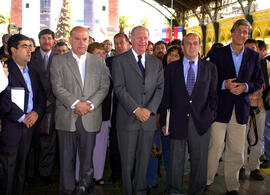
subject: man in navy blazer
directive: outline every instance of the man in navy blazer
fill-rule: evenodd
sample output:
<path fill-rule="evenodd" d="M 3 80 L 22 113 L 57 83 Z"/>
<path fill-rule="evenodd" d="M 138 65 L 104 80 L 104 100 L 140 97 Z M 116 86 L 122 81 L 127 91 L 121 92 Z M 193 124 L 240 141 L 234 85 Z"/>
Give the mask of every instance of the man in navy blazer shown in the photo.
<path fill-rule="evenodd" d="M 24 98 L 24 107 L 22 110 L 17 104 L 10 102 L 11 106 L 10 111 L 2 115 L 2 134 L 0 137 L 0 162 L 3 166 L 5 175 L 3 183 L 0 184 L 0 194 L 11 194 L 22 195 L 23 193 L 25 170 L 25 162 L 30 146 L 36 122 L 41 118 L 45 108 L 45 95 L 41 86 L 38 75 L 30 68 L 29 68 L 27 64 L 30 60 L 31 55 L 29 38 L 21 34 L 11 36 L 8 42 L 8 48 L 11 58 L 6 63 L 8 66 L 9 74 L 8 78 L 9 80 L 9 86 L 13 95 L 12 90 L 24 90 L 24 97 L 18 97 L 20 98 Z M 7 98 L 11 98 L 8 95 Z"/>
<path fill-rule="evenodd" d="M 258 53 L 244 46 L 245 42 L 248 38 L 251 30 L 251 26 L 248 21 L 241 19 L 235 22 L 231 30 L 232 42 L 227 46 L 214 50 L 210 57 L 210 61 L 216 64 L 218 72 L 218 84 L 217 88 L 219 101 L 218 104 L 217 117 L 211 128 L 211 133 L 209 146 L 208 167 L 208 178 L 207 185 L 212 185 L 218 167 L 218 163 L 224 149 L 224 138 L 226 141 L 224 160 L 224 171 L 227 194 L 238 194 L 239 186 L 239 171 L 243 164 L 244 160 L 244 152 L 246 136 L 246 125 L 249 117 L 250 103 L 249 94 L 258 90 L 262 87 L 263 81 L 261 70 L 260 59 Z"/>
<path fill-rule="evenodd" d="M 217 81 L 217 72 L 216 67 L 213 63 L 206 61 L 200 59 L 198 55 L 201 47 L 201 42 L 198 36 L 194 32 L 186 35 L 182 43 L 182 49 L 184 53 L 184 57 L 180 60 L 169 64 L 165 72 L 165 78 L 164 93 L 161 108 L 161 122 L 162 130 L 165 136 L 170 134 L 170 156 L 168 190 L 170 194 L 180 194 L 185 161 L 185 152 L 186 144 L 188 144 L 191 160 L 191 170 L 189 188 L 189 194 L 195 195 L 201 195 L 204 191 L 207 179 L 207 156 L 210 131 L 210 127 L 215 118 L 217 105 L 217 95 L 216 91 Z M 169 133 L 165 133 L 166 117 L 166 110 L 170 109 Z"/>

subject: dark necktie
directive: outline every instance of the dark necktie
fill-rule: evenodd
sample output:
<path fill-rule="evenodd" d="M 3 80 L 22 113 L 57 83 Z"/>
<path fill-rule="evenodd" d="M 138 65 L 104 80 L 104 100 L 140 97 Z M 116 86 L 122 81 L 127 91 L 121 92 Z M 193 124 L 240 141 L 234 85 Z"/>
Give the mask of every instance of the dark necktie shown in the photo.
<path fill-rule="evenodd" d="M 45 69 L 47 72 L 49 58 L 47 52 L 44 56 L 44 63 Z"/>
<path fill-rule="evenodd" d="M 141 61 L 142 57 L 141 55 L 138 55 L 138 64 L 142 74 L 143 78 L 145 77 L 145 67 L 144 69 L 143 65 Z"/>
<path fill-rule="evenodd" d="M 189 61 L 189 65 L 190 65 L 188 72 L 187 79 L 187 90 L 190 96 L 192 93 L 192 92 L 195 82 L 195 73 L 193 68 L 194 62 L 195 61 Z"/>

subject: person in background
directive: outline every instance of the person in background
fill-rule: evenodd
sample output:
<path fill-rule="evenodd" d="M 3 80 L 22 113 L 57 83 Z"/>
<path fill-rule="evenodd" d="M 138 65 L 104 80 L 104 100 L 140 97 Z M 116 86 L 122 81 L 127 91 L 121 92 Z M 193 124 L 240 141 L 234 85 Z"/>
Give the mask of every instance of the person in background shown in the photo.
<path fill-rule="evenodd" d="M 111 125 L 109 135 L 109 149 L 110 147 L 109 154 L 109 162 L 111 171 L 111 175 L 109 180 L 114 183 L 119 181 L 121 178 L 121 164 L 119 148 L 116 125 L 116 118 L 117 104 L 118 100 L 115 94 L 114 92 L 112 100 L 113 102 L 111 117 Z M 122 54 L 128 51 L 129 49 L 129 40 L 126 34 L 122 33 L 117 33 L 114 37 L 115 55 L 106 59 L 106 64 L 109 69 L 111 74 L 112 74 L 112 64 L 114 58 L 115 60 L 115 56 Z"/>
<path fill-rule="evenodd" d="M 1 56 L 4 55 L 8 55 L 9 57 L 8 47 L 7 43 L 9 38 L 11 37 L 11 34 L 4 34 L 2 37 L 2 44 L 3 44 L 1 48 L 0 49 L 0 58 L 1 60 Z"/>
<path fill-rule="evenodd" d="M 153 50 L 154 48 L 154 44 L 150 41 L 149 40 L 148 45 L 146 51 L 149 55 L 153 55 L 154 54 Z"/>
<path fill-rule="evenodd" d="M 32 38 L 30 38 L 31 46 L 31 52 L 34 52 L 36 48 L 35 40 Z"/>
<path fill-rule="evenodd" d="M 159 41 L 155 43 L 154 48 L 154 55 L 158 58 L 163 62 L 164 58 L 165 53 L 166 55 L 167 49 L 167 43 L 166 43 L 162 41 Z"/>
<path fill-rule="evenodd" d="M 38 158 L 39 159 L 38 168 L 41 179 L 45 186 L 53 184 L 52 176 L 52 172 L 55 164 L 57 139 L 56 132 L 54 127 L 55 119 L 54 115 L 55 113 L 55 97 L 52 91 L 52 88 L 50 80 L 50 68 L 53 56 L 57 55 L 53 51 L 55 34 L 52 30 L 48 29 L 44 29 L 39 32 L 38 36 L 40 45 L 40 47 L 35 50 L 32 54 L 30 65 L 39 75 L 41 82 L 43 88 L 46 94 L 46 113 L 50 113 L 51 123 L 47 123 L 50 125 L 50 135 L 37 135 L 37 132 L 35 132 L 34 136 L 38 136 L 40 144 L 40 150 Z M 36 148 L 38 144 L 34 142 L 33 146 Z M 35 165 L 29 165 L 30 170 Z M 28 177 L 34 177 L 32 172 Z M 36 141 L 36 138 L 32 139 Z M 31 149 L 31 153 L 33 152 Z"/>
<path fill-rule="evenodd" d="M 240 169 L 239 174 L 239 179 L 245 179 L 246 175 L 245 171 L 246 169 L 250 170 L 250 177 L 253 179 L 261 181 L 265 179 L 264 178 L 259 169 L 260 167 L 260 159 L 259 161 L 262 151 L 262 143 L 263 135 L 265 127 L 265 110 L 263 100 L 263 92 L 265 88 L 265 86 L 259 90 L 249 95 L 250 99 L 250 107 L 252 114 L 249 118 L 249 122 L 247 124 L 247 132 L 248 138 L 246 139 L 244 155 L 244 164 L 242 168 Z M 254 39 L 248 39 L 245 43 L 245 47 L 252 49 L 252 50 L 257 51 L 258 44 L 256 40 Z M 249 146 L 248 139 L 250 140 L 250 144 L 254 144 L 255 140 L 254 128 L 258 129 L 257 130 L 258 136 L 258 140 L 255 146 Z M 269 68 L 265 67 L 266 69 L 266 74 L 269 75 Z M 255 127 L 253 121 L 252 123 L 252 119 L 256 121 L 256 127 Z M 263 63 L 262 65 L 262 71 L 263 69 Z M 248 156 L 248 151 L 250 151 L 250 152 Z M 266 83 L 263 84 L 266 85 Z"/>
<path fill-rule="evenodd" d="M 210 59 L 210 55 L 212 54 L 213 50 L 217 49 L 215 48 L 220 48 L 224 46 L 222 43 L 214 43 L 211 48 L 208 52 L 206 56 L 202 59 L 207 60 L 209 61 Z"/>
<path fill-rule="evenodd" d="M 260 166 L 260 168 L 270 168 L 270 85 L 269 87 L 270 83 L 268 82 L 267 84 L 267 80 L 266 76 L 264 76 L 265 80 L 265 88 L 264 95 L 265 93 L 264 101 L 266 112 L 266 116 L 264 134 L 263 139 L 264 143 L 264 147 L 265 159 L 263 159 L 263 163 Z M 270 66 L 270 56 L 268 53 L 267 55 L 267 50 L 265 42 L 261 40 L 257 40 L 258 44 L 258 51 L 260 55 L 261 63 L 267 65 L 267 67 Z M 268 76 L 268 81 L 269 81 L 269 77 Z"/>
<path fill-rule="evenodd" d="M 93 37 L 89 36 L 89 44 L 96 42 L 95 41 L 95 39 Z"/>
<path fill-rule="evenodd" d="M 111 41 L 107 39 L 108 40 L 103 41 L 104 46 L 105 48 L 106 58 L 113 56 L 112 47 L 112 42 Z"/>
<path fill-rule="evenodd" d="M 59 42 L 57 42 L 54 47 L 54 52 L 59 55 L 60 54 L 64 54 L 68 52 L 69 50 L 69 49 L 66 43 L 61 41 Z"/>

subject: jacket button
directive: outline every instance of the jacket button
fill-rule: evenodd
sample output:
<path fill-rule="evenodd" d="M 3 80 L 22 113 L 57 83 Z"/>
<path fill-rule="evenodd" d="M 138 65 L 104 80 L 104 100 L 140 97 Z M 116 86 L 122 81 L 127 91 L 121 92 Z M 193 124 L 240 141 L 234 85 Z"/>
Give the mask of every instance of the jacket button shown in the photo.
<path fill-rule="evenodd" d="M 190 114 L 187 114 L 188 119 L 190 116 Z"/>
<path fill-rule="evenodd" d="M 189 102 L 191 105 L 192 101 L 192 100 L 190 100 Z"/>

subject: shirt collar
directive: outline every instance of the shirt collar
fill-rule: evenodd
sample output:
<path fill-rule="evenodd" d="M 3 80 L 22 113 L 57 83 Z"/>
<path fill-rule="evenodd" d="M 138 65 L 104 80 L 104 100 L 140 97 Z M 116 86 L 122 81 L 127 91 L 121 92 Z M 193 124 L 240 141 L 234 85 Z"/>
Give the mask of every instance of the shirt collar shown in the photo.
<path fill-rule="evenodd" d="M 235 54 L 233 49 L 230 43 L 230 47 L 232 55 L 239 56 L 241 56 L 243 54 L 245 47 L 246 46 L 243 46 L 242 51 L 238 54 L 240 55 L 237 55 Z"/>
<path fill-rule="evenodd" d="M 87 52 L 84 53 L 86 54 L 81 55 L 80 59 L 72 50 L 72 54 L 75 59 L 79 61 L 85 60 L 86 58 Z"/>
<path fill-rule="evenodd" d="M 198 56 L 192 60 L 188 60 L 184 55 L 183 62 L 183 64 L 189 64 L 189 61 L 194 61 L 194 66 L 197 66 L 198 62 Z"/>
<path fill-rule="evenodd" d="M 133 48 L 131 49 L 133 54 L 135 57 L 136 61 L 138 61 L 138 55 L 140 55 L 136 53 Z M 142 58 L 143 59 L 145 59 L 145 53 L 141 54 Z"/>
<path fill-rule="evenodd" d="M 52 51 L 51 49 L 49 52 L 45 53 L 47 52 L 44 52 L 40 47 L 40 52 L 42 56 L 43 59 L 46 53 L 48 56 L 49 57 Z"/>
<path fill-rule="evenodd" d="M 26 63 L 25 68 L 25 69 L 22 68 L 16 63 L 17 66 L 23 75 L 23 73 L 28 73 L 29 71 L 28 65 Z"/>

